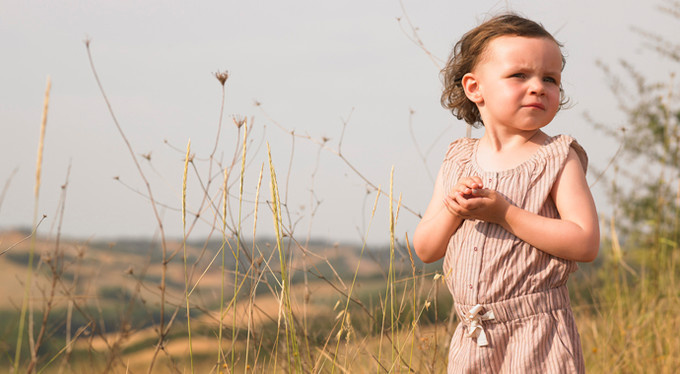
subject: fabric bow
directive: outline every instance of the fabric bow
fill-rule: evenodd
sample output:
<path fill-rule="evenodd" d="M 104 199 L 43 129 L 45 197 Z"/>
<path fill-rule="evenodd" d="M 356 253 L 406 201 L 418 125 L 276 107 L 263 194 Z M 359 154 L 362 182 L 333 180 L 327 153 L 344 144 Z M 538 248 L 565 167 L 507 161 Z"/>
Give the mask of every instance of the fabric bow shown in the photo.
<path fill-rule="evenodd" d="M 485 314 L 480 314 L 483 308 L 480 304 L 477 304 L 468 312 L 465 319 L 468 324 L 468 330 L 465 336 L 472 338 L 476 338 L 478 346 L 482 347 L 488 345 L 488 341 L 483 327 L 482 321 L 492 320 L 495 319 L 493 311 L 489 309 Z"/>

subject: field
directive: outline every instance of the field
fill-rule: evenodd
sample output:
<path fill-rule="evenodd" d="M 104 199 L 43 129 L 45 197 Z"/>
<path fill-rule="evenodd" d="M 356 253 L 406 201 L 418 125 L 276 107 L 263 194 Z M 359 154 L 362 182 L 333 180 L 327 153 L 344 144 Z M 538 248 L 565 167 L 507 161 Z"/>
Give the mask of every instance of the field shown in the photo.
<path fill-rule="evenodd" d="M 192 367 L 195 372 L 393 372 L 444 373 L 448 340 L 458 320 L 451 313 L 451 298 L 439 277 L 440 263 L 425 266 L 408 255 L 408 248 L 363 248 L 320 242 L 301 248 L 294 244 L 286 266 L 291 282 L 284 294 L 275 240 L 242 244 L 261 253 L 252 267 L 244 270 L 235 288 L 234 270 L 227 271 L 223 289 L 221 265 L 210 264 L 220 252 L 221 242 L 186 243 L 187 260 L 201 271 L 193 275 L 190 310 L 191 338 L 187 329 L 183 259 L 178 256 L 166 264 L 164 284 L 158 244 L 150 241 L 90 242 L 64 240 L 59 243 L 37 239 L 34 245 L 40 260 L 33 274 L 31 333 L 45 328 L 43 340 L 37 351 L 37 367 L 44 373 L 73 372 L 188 372 Z M 673 250 L 664 266 L 628 265 L 623 258 L 615 262 L 616 246 L 606 239 L 599 261 L 584 265 L 570 280 L 571 296 L 589 371 L 673 373 L 680 367 L 680 342 L 677 337 L 680 319 L 674 311 L 680 306 L 677 278 L 678 250 Z M 0 259 L 2 284 L 19 284 L 25 279 L 30 248 L 26 232 L 4 232 L 0 238 L 1 243 L 18 243 Z M 24 289 L 6 286 L 0 307 L 3 358 L 12 358 L 17 331 L 17 316 Z M 165 284 L 165 310 L 160 310 L 161 285 Z M 182 249 L 182 242 L 167 242 L 169 251 Z M 236 264 L 232 255 L 223 268 L 234 269 Z M 630 254 L 631 259 L 650 255 L 639 251 Z M 35 340 L 25 339 L 26 353 Z M 159 345 L 161 320 L 166 324 Z M 3 359 L 5 369 L 12 361 Z"/>
<path fill-rule="evenodd" d="M 379 187 L 341 152 L 342 137 L 337 144 L 287 129 L 259 109 L 270 124 L 281 128 L 293 142 L 310 144 L 330 156 L 367 188 L 368 231 L 379 205 L 391 226 L 383 245 L 332 243 L 316 239 L 310 230 L 301 229 L 281 185 L 290 177 L 275 169 L 268 143 L 254 140 L 251 117 L 237 116 L 223 122 L 223 111 L 217 124 L 218 136 L 228 123 L 236 141 L 229 147 L 216 142 L 212 150 L 179 149 L 183 157 L 181 196 L 168 207 L 153 197 L 158 188 L 141 162 L 146 156 L 133 148 L 109 101 L 86 42 L 93 75 L 139 179 L 137 191 L 158 225 L 151 238 L 104 241 L 61 237 L 59 217 L 54 235 L 42 235 L 41 218 L 36 207 L 33 228 L 0 232 L 0 281 L 4 288 L 0 300 L 0 372 L 57 373 L 436 373 L 445 373 L 449 339 L 458 321 L 441 274 L 441 261 L 426 266 L 415 256 L 408 236 L 394 230 L 400 214 L 419 215 L 401 202 L 392 185 Z M 632 97 L 614 89 L 628 122 L 623 130 L 596 123 L 592 126 L 621 145 L 609 165 L 597 165 L 596 179 L 607 184 L 613 212 L 600 215 L 602 242 L 597 260 L 580 266 L 569 282 L 572 303 L 589 373 L 680 373 L 680 247 L 680 100 L 675 82 L 648 82 L 635 70 L 624 62 L 622 67 L 636 94 Z M 35 205 L 39 202 L 40 178 L 50 87 L 48 80 L 37 163 Z M 172 237 L 164 231 L 163 212 L 167 210 L 182 216 L 183 237 Z M 313 218 L 319 203 L 312 185 L 306 214 Z M 222 90 L 222 106 L 229 73 L 217 72 L 215 77 Z M 208 226 L 211 234 L 204 238 L 192 234 L 198 225 Z M 248 162 L 255 155 L 267 154 L 261 168 Z M 603 68 L 613 87 L 621 84 L 620 77 Z M 259 234 L 258 227 L 274 224 L 271 237 Z M 664 56 L 680 63 L 674 43 Z M 244 179 L 251 181 L 248 199 L 244 198 Z M 219 154 L 234 155 L 226 162 Z M 661 52 L 666 44 L 656 41 Z"/>
<path fill-rule="evenodd" d="M 396 280 L 393 289 L 398 295 L 400 305 L 395 312 L 397 327 L 393 335 L 383 318 L 386 269 L 381 265 L 389 262 L 389 248 L 372 249 L 361 258 L 361 249 L 329 243 L 313 243 L 305 249 L 314 254 L 305 265 L 297 255 L 288 265 L 292 272 L 290 288 L 291 311 L 298 327 L 300 341 L 314 347 L 312 353 L 318 362 L 316 372 L 330 370 L 332 357 L 337 354 L 337 370 L 350 370 L 355 367 L 374 366 L 372 354 L 381 350 L 386 357 L 394 356 L 393 347 L 416 368 L 428 365 L 441 372 L 451 327 L 449 292 L 433 280 L 437 265 L 426 267 L 419 263 L 414 279 L 410 259 L 402 253 L 395 265 Z M 38 240 L 35 245 L 42 260 L 34 275 L 35 309 L 50 310 L 42 356 L 70 356 L 68 365 L 73 369 L 87 367 L 96 371 L 146 371 L 155 354 L 158 332 L 161 267 L 154 263 L 154 251 L 158 249 L 152 242 L 90 243 L 63 241 L 57 258 L 46 260 L 55 253 L 54 243 Z M 262 271 L 259 281 L 250 283 L 251 277 L 247 277 L 243 287 L 249 288 L 221 313 L 224 326 L 223 349 L 228 361 L 234 351 L 234 371 L 242 373 L 246 364 L 256 373 L 278 367 L 282 370 L 288 365 L 282 333 L 280 287 L 275 276 Z M 191 345 L 197 372 L 215 370 L 220 310 L 221 268 L 208 266 L 222 244 L 209 242 L 205 251 L 199 246 L 187 245 L 187 258 L 200 269 L 206 269 L 193 293 Z M 166 281 L 167 321 L 174 317 L 178 322 L 167 335 L 156 371 L 162 372 L 187 366 L 189 343 L 185 324 L 183 268 L 181 258 L 168 263 Z M 27 233 L 5 232 L 1 241 L 19 243 L 9 254 L 0 258 L 5 285 L 25 277 L 30 244 L 21 240 Z M 21 287 L 8 288 L 0 308 L 5 316 L 1 330 L 4 342 L 11 341 L 16 333 L 15 314 L 23 292 Z M 227 276 L 225 300 L 234 300 L 234 279 Z M 55 283 L 49 263 L 65 264 Z M 409 328 L 413 319 L 413 296 L 420 326 L 413 330 Z M 275 259 L 262 260 L 261 269 L 281 266 Z M 270 252 L 275 248 L 271 242 L 259 242 L 254 245 Z M 56 291 L 49 307 L 44 304 L 55 287 Z M 347 293 L 352 288 L 352 303 L 347 307 Z M 281 345 L 280 358 L 270 348 Z M 169 243 L 170 248 L 178 248 L 182 243 Z M 246 350 L 250 350 L 251 360 L 246 363 Z M 351 283 L 355 270 L 358 275 L 353 287 Z M 39 311 L 34 318 L 38 324 L 42 317 Z M 302 274 L 302 268 L 308 269 L 308 280 Z M 225 267 L 234 268 L 232 257 Z M 7 352 L 14 347 L 2 345 Z M 54 371 L 62 365 L 52 364 Z M 400 362 L 392 371 L 405 364 Z"/>

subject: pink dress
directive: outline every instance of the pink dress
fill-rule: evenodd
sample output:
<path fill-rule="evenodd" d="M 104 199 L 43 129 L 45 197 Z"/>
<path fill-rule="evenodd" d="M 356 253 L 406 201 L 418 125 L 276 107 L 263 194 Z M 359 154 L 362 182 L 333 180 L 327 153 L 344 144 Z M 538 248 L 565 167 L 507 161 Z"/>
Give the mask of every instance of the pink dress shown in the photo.
<path fill-rule="evenodd" d="M 454 300 L 456 311 L 461 321 L 452 336 L 448 359 L 448 373 L 581 373 L 585 371 L 580 339 L 572 314 L 566 283 L 569 275 L 577 269 L 576 263 L 553 256 L 524 242 L 498 225 L 476 220 L 464 220 L 449 241 L 443 265 L 445 280 Z M 558 218 L 559 214 L 550 195 L 550 191 L 567 158 L 570 148 L 575 150 L 585 171 L 588 157 L 582 147 L 571 136 L 559 135 L 548 139 L 531 158 L 513 169 L 497 172 L 489 172 L 481 169 L 476 162 L 478 139 L 462 138 L 451 143 L 442 166 L 444 191 L 450 191 L 460 178 L 477 175 L 483 178 L 484 186 L 502 194 L 513 204 L 526 210 L 548 217 Z"/>

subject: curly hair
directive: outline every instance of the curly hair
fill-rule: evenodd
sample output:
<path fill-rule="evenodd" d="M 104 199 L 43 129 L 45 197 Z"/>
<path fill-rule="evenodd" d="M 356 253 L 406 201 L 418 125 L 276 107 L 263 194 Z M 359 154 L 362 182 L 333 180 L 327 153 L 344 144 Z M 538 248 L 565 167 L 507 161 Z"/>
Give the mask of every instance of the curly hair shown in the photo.
<path fill-rule="evenodd" d="M 547 38 L 553 41 L 561 48 L 561 44 L 540 24 L 512 13 L 508 13 L 494 17 L 466 33 L 455 45 L 447 61 L 446 65 L 440 72 L 444 87 L 441 98 L 441 105 L 450 110 L 458 119 L 462 119 L 472 126 L 478 127 L 483 124 L 479 111 L 475 103 L 469 100 L 465 94 L 462 84 L 462 79 L 464 75 L 472 71 L 480 59 L 490 41 L 501 36 L 513 36 Z M 562 87 L 560 85 L 560 109 L 569 101 L 564 95 Z M 562 53 L 562 69 L 567 61 Z"/>

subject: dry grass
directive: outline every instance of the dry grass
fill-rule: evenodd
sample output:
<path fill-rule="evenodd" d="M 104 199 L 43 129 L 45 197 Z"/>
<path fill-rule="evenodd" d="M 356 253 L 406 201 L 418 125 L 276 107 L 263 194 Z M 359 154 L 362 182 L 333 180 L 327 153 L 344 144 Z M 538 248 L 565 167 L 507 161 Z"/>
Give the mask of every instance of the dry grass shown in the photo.
<path fill-rule="evenodd" d="M 220 144 L 227 72 L 215 75 L 223 90 L 215 147 L 204 157 L 195 157 L 188 143 L 186 150 L 177 150 L 184 160 L 181 201 L 164 205 L 154 199 L 151 187 L 100 83 L 90 54 L 92 68 L 115 125 L 128 148 L 133 163 L 146 190 L 145 198 L 158 224 L 158 237 L 150 242 L 103 244 L 46 238 L 36 234 L 4 233 L 0 241 L 0 283 L 7 285 L 0 303 L 4 321 L 0 326 L 0 364 L 17 372 L 70 373 L 88 372 L 145 373 L 291 373 L 445 373 L 449 339 L 457 321 L 451 309 L 451 299 L 435 266 L 425 266 L 414 257 L 406 236 L 394 231 L 400 214 L 418 214 L 402 202 L 391 181 L 386 191 L 360 172 L 342 153 L 342 136 L 334 148 L 326 137 L 319 139 L 295 133 L 268 117 L 291 141 L 302 140 L 338 157 L 366 186 L 375 199 L 363 238 L 367 238 L 380 203 L 387 203 L 390 230 L 385 249 L 371 247 L 365 241 L 357 248 L 311 241 L 311 228 L 303 234 L 285 193 L 292 168 L 276 170 L 268 145 L 266 162 L 251 166 L 261 147 L 254 146 L 253 118 L 234 117 L 232 148 Z M 680 370 L 678 266 L 680 250 L 676 241 L 660 238 L 644 248 L 622 248 L 613 222 L 599 262 L 584 267 L 570 283 L 588 371 L 675 373 Z M 160 207 L 181 211 L 183 236 L 179 241 L 166 238 Z M 269 240 L 256 237 L 258 225 L 273 225 L 276 237 Z M 304 214 L 312 221 L 318 204 L 311 178 L 310 207 Z M 201 224 L 210 229 L 209 237 L 196 239 L 192 232 Z M 41 165 L 38 160 L 36 184 L 36 207 Z M 260 171 L 257 180 L 247 180 L 251 169 Z M 269 186 L 268 198 L 260 197 L 261 186 Z M 32 253 L 39 253 L 41 261 L 33 266 Z M 217 159 L 217 154 L 233 154 L 230 160 Z M 44 146 L 44 121 L 40 147 Z M 343 121 L 343 135 L 350 118 Z"/>

